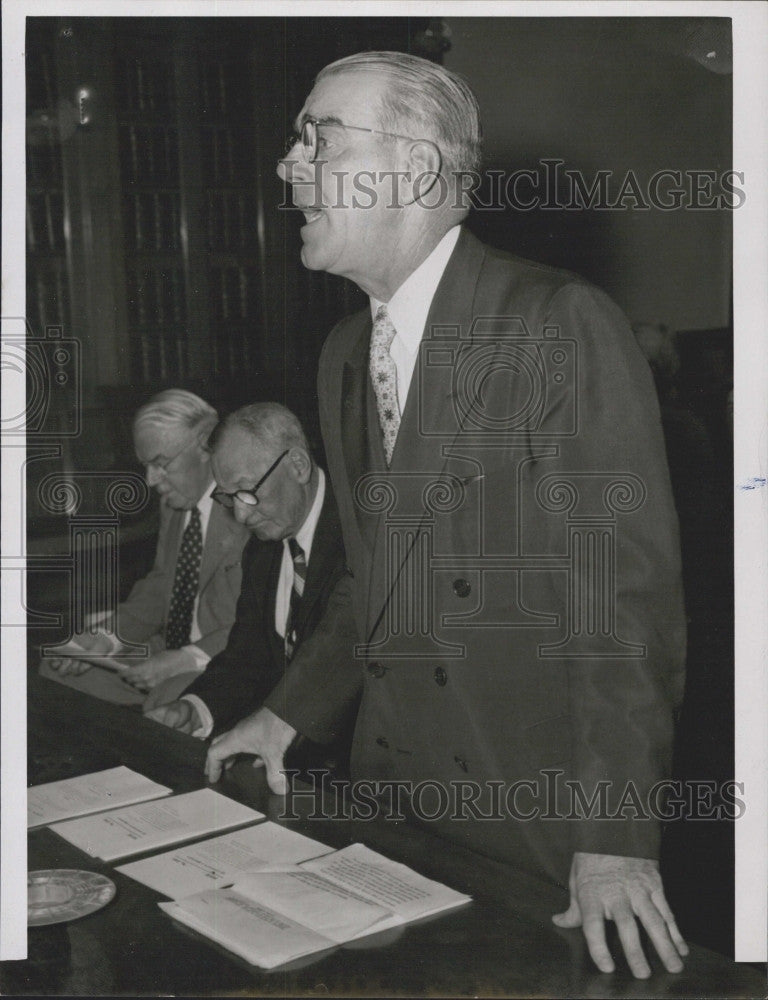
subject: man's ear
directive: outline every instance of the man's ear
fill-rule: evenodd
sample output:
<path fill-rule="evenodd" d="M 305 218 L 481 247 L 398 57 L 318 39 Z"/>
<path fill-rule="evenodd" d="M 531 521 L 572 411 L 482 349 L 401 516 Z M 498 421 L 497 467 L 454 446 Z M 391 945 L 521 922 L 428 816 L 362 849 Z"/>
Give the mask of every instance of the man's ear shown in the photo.
<path fill-rule="evenodd" d="M 286 460 L 289 464 L 295 477 L 300 484 L 305 485 L 311 479 L 312 466 L 312 462 L 310 457 L 306 450 L 300 447 L 291 448 Z"/>
<path fill-rule="evenodd" d="M 418 140 L 410 144 L 407 155 L 406 173 L 403 179 L 400 201 L 404 206 L 423 199 L 440 182 L 440 173 L 442 165 L 442 157 L 438 146 L 430 140 Z M 427 200 L 432 206 L 438 194 L 433 192 L 432 197 Z"/>
<path fill-rule="evenodd" d="M 209 463 L 211 458 L 211 451 L 208 445 L 208 441 L 211 434 L 211 428 L 204 428 L 206 429 L 201 429 L 197 436 L 196 442 L 198 446 L 200 461 L 203 463 Z"/>

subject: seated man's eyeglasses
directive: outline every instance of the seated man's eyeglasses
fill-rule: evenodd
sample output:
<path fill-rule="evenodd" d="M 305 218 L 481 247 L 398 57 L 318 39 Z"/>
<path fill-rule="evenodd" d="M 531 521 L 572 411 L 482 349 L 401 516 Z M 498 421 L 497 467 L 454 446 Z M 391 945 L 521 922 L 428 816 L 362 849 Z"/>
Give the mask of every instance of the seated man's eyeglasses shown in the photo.
<path fill-rule="evenodd" d="M 365 132 L 413 141 L 418 141 L 409 136 L 358 126 L 350 125 L 334 120 L 321 121 L 316 119 L 307 119 L 302 123 L 300 133 L 291 133 L 286 140 L 285 153 L 290 152 L 298 142 L 302 153 L 302 156 L 307 163 L 314 163 L 318 154 L 318 130 L 322 127 L 334 127 Z"/>
<path fill-rule="evenodd" d="M 248 506 L 257 506 L 260 501 L 257 492 L 291 449 L 285 449 L 272 464 L 258 482 L 250 489 L 242 489 L 229 493 L 219 489 L 214 490 L 211 494 L 212 499 L 232 510 L 236 499 Z"/>

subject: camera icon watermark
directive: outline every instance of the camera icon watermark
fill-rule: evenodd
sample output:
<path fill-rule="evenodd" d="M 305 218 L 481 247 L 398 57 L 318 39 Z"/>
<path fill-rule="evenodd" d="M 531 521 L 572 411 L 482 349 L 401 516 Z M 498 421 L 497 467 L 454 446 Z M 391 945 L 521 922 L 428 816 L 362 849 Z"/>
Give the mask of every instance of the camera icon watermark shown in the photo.
<path fill-rule="evenodd" d="M 76 339 L 63 337 L 62 327 L 47 326 L 43 337 L 36 335 L 26 318 L 6 317 L 2 319 L 0 354 L 2 360 L 3 400 L 0 415 L 0 436 L 15 438 L 69 438 L 78 436 L 81 430 L 82 400 L 82 360 L 80 343 Z"/>
<path fill-rule="evenodd" d="M 558 326 L 545 326 L 539 331 L 532 331 L 521 316 L 488 316 L 475 318 L 467 332 L 456 326 L 433 325 L 423 342 L 424 362 L 420 369 L 420 392 L 419 431 L 426 436 L 453 437 L 457 436 L 521 438 L 539 434 L 554 439 L 574 436 L 578 429 L 578 345 L 575 340 L 565 337 Z M 452 398 L 452 408 L 441 408 L 439 420 L 435 422 L 430 400 L 445 394 L 447 388 Z"/>

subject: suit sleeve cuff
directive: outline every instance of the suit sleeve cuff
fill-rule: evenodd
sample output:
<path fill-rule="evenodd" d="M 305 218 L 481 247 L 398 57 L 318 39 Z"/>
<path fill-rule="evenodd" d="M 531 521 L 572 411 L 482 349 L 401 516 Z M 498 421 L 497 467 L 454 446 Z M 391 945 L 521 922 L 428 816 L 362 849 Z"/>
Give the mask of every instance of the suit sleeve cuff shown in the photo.
<path fill-rule="evenodd" d="M 211 658 L 208 654 L 197 645 L 192 644 L 182 647 L 181 651 L 185 653 L 194 660 L 190 668 L 202 673 L 206 667 Z"/>
<path fill-rule="evenodd" d="M 183 695 L 181 700 L 189 702 L 193 706 L 197 713 L 201 723 L 200 727 L 191 734 L 198 739 L 204 739 L 210 736 L 214 725 L 214 721 L 209 709 L 203 701 L 197 696 L 193 694 Z"/>

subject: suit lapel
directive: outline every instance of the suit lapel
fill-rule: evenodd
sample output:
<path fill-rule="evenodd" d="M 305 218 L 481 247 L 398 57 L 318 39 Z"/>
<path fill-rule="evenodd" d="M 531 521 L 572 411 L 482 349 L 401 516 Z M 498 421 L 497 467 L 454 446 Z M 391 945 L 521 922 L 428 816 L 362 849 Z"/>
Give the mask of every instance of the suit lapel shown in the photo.
<path fill-rule="evenodd" d="M 265 566 L 262 581 L 262 587 L 258 590 L 264 603 L 262 615 L 275 664 L 281 663 L 285 655 L 284 641 L 275 629 L 275 612 L 276 596 L 282 563 L 284 547 L 282 542 L 268 543 L 271 551 L 271 556 Z"/>
<path fill-rule="evenodd" d="M 438 286 L 429 311 L 391 463 L 391 471 L 419 471 L 438 475 L 446 462 L 446 449 L 460 429 L 460 407 L 454 406 L 456 393 L 455 376 L 458 357 L 471 341 L 475 296 L 485 252 L 483 246 L 469 231 L 463 228 Z"/>
<path fill-rule="evenodd" d="M 303 634 L 305 624 L 315 604 L 320 597 L 333 569 L 333 565 L 339 558 L 341 531 L 335 508 L 335 503 L 329 482 L 326 478 L 326 491 L 320 516 L 314 534 L 304 590 L 297 612 L 295 626 L 300 635 Z"/>
<path fill-rule="evenodd" d="M 199 588 L 201 592 L 210 581 L 219 565 L 231 549 L 238 529 L 237 524 L 229 513 L 219 503 L 213 503 L 207 526 L 200 571 Z"/>

